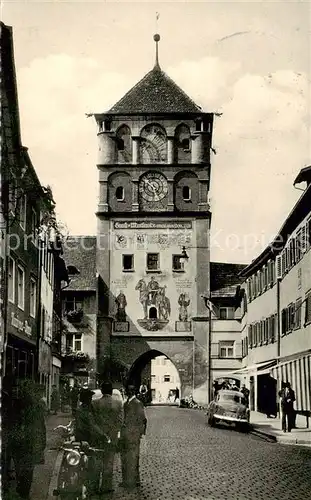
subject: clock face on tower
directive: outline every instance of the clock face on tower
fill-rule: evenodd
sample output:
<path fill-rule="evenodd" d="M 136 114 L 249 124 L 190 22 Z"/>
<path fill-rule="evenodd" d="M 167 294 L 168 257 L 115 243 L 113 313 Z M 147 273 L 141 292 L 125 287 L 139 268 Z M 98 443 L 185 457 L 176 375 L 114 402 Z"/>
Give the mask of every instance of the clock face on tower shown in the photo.
<path fill-rule="evenodd" d="M 155 172 L 149 172 L 144 175 L 141 179 L 139 186 L 139 192 L 141 196 L 145 201 L 150 202 L 157 202 L 163 199 L 167 195 L 168 191 L 168 185 L 165 176 L 159 173 Z"/>
<path fill-rule="evenodd" d="M 153 124 L 155 125 L 147 125 L 143 130 L 141 134 L 140 143 L 140 162 L 144 164 L 153 163 L 162 163 L 166 161 L 167 157 L 167 144 L 165 132 L 163 130 L 160 126 Z"/>

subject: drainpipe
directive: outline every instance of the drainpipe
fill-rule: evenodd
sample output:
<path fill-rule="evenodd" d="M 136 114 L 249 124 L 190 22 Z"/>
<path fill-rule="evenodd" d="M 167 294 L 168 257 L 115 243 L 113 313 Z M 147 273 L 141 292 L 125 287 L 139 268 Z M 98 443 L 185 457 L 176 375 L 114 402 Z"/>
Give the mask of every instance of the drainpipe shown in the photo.
<path fill-rule="evenodd" d="M 208 399 L 207 403 L 210 403 L 211 399 L 211 371 L 212 373 L 211 366 L 211 350 L 212 330 L 212 313 L 210 307 L 209 310 L 209 319 L 208 323 L 209 327 L 208 340 L 208 386 Z M 210 304 L 211 302 L 211 294 L 209 298 Z"/>
<path fill-rule="evenodd" d="M 39 354 L 40 350 L 41 332 L 41 318 L 42 310 L 41 312 L 42 302 L 42 265 L 43 261 L 42 256 L 44 245 L 39 235 L 38 237 L 38 291 L 37 295 L 38 299 L 37 308 L 37 329 L 36 346 L 35 369 L 35 377 L 37 378 L 37 382 L 41 384 L 41 377 L 39 373 Z"/>
<path fill-rule="evenodd" d="M 281 320 L 280 299 L 280 279 L 277 279 L 276 285 L 277 299 L 277 396 L 278 398 L 278 393 L 280 389 L 280 376 L 278 366 L 280 361 L 281 343 Z M 278 408 L 279 416 L 280 418 L 280 408 Z"/>

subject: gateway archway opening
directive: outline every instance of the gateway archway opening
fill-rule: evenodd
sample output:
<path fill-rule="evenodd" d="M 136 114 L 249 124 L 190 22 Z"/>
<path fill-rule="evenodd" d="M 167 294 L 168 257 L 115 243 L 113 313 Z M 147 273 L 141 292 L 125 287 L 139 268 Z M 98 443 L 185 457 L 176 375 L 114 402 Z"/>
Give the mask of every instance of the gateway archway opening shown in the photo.
<path fill-rule="evenodd" d="M 132 366 L 129 372 L 128 381 L 139 389 L 141 385 L 146 385 L 148 389 L 148 402 L 152 404 L 178 404 L 181 396 L 181 387 L 179 374 L 177 368 L 165 354 L 159 351 L 151 350 L 139 357 Z"/>

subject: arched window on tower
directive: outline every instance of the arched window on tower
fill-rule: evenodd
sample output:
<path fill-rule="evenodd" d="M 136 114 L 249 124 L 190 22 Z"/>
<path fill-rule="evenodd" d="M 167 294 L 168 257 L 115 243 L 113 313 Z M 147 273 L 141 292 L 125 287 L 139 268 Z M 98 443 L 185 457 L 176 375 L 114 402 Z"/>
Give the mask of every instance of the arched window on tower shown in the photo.
<path fill-rule="evenodd" d="M 130 128 L 126 125 L 122 125 L 116 132 L 116 139 L 117 159 L 118 163 L 131 163 L 132 159 L 132 143 L 131 132 Z"/>
<path fill-rule="evenodd" d="M 124 187 L 122 186 L 118 186 L 116 189 L 116 197 L 118 201 L 124 201 Z"/>
<path fill-rule="evenodd" d="M 191 190 L 189 186 L 183 186 L 182 191 L 183 200 L 186 201 L 190 201 L 191 199 Z"/>
<path fill-rule="evenodd" d="M 178 163 L 187 163 L 191 162 L 191 151 L 190 130 L 188 126 L 184 124 L 182 124 L 177 127 L 175 131 L 174 150 L 174 161 Z"/>

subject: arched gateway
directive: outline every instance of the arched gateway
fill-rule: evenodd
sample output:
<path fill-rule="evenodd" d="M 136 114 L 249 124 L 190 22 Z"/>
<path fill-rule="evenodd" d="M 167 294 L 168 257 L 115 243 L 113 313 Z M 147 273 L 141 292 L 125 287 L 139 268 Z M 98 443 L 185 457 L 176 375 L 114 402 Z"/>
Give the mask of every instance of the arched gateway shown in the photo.
<path fill-rule="evenodd" d="M 99 172 L 99 201 L 97 215 L 98 229 L 97 238 L 98 304 L 97 329 L 97 356 L 99 367 L 102 360 L 111 357 L 118 360 L 129 371 L 154 351 L 162 353 L 174 363 L 180 376 L 182 397 L 191 394 L 199 402 L 205 403 L 209 400 L 210 321 L 202 294 L 209 294 L 209 238 L 211 214 L 209 210 L 208 199 L 210 175 L 210 151 L 212 143 L 213 114 L 204 112 L 162 71 L 157 57 L 155 67 L 114 106 L 108 112 L 94 115 L 98 126 L 99 153 L 97 165 Z M 118 132 L 127 129 L 129 141 L 118 141 Z M 181 123 L 187 132 L 187 141 L 181 141 L 179 134 Z"/>

